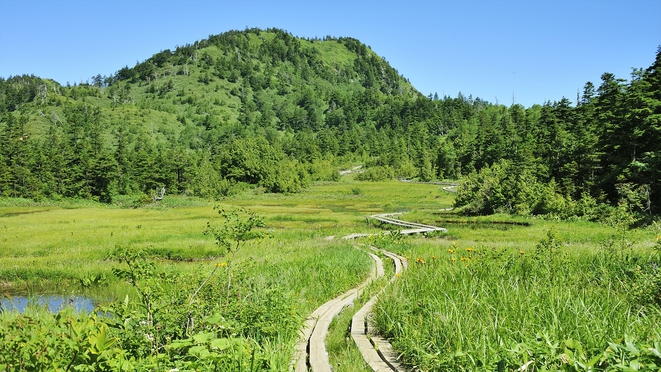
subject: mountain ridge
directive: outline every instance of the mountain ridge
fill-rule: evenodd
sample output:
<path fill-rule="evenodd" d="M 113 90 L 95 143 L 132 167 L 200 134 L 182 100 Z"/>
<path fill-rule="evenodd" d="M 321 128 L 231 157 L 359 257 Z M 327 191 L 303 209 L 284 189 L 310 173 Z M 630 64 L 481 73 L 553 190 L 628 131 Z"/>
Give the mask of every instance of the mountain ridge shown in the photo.
<path fill-rule="evenodd" d="M 588 81 L 574 104 L 566 98 L 526 108 L 517 104 L 506 106 L 459 94 L 456 98 L 422 95 L 384 59 L 354 38 L 301 39 L 277 29 L 226 32 L 174 49 L 161 51 L 131 68 L 125 66 L 109 77 L 98 75 L 89 83 L 65 87 L 53 81 L 25 75 L 0 81 L 0 195 L 36 198 L 80 197 L 109 201 L 137 195 L 138 200 L 166 186 L 167 191 L 216 199 L 246 187 L 260 187 L 269 192 L 298 192 L 312 181 L 337 180 L 340 165 L 364 164 L 365 170 L 357 179 L 417 178 L 424 181 L 443 178 L 464 179 L 456 200 L 469 213 L 484 214 L 495 213 L 584 215 L 597 204 L 627 202 L 630 207 L 645 215 L 658 212 L 661 204 L 661 138 L 657 127 L 661 111 L 661 48 L 651 67 L 633 70 L 630 82 L 605 72 L 598 86 Z"/>
<path fill-rule="evenodd" d="M 184 153 L 198 166 L 205 156 L 217 160 L 227 143 L 237 139 L 257 136 L 266 138 L 280 160 L 290 157 L 282 149 L 295 147 L 294 133 L 305 132 L 317 133 L 332 126 L 347 133 L 361 114 L 354 103 L 348 119 L 346 102 L 362 97 L 377 106 L 387 96 L 409 101 L 421 96 L 396 70 L 364 44 L 353 38 L 300 39 L 280 29 L 250 29 L 243 31 L 230 31 L 170 50 L 163 50 L 130 68 L 126 65 L 110 76 L 97 75 L 86 83 L 63 86 L 52 80 L 26 75 L 0 80 L 0 113 L 20 112 L 21 129 L 27 137 L 60 141 L 59 146 L 75 148 L 84 137 L 99 138 L 100 142 L 92 145 L 95 153 L 105 153 L 104 158 L 113 158 L 123 175 L 137 173 L 121 157 L 134 158 L 146 145 L 148 153 L 161 152 L 165 148 Z M 34 186 L 31 191 L 9 192 L 9 195 L 60 195 L 94 197 L 110 201 L 110 194 L 148 193 L 153 188 L 166 183 L 174 193 L 189 190 L 190 179 L 174 183 L 158 177 L 150 182 L 131 180 L 128 186 L 111 186 L 123 182 L 107 180 L 87 191 L 60 190 L 53 192 Z M 295 187 L 266 187 L 270 191 L 296 191 L 308 182 L 304 177 L 295 182 Z M 260 183 L 265 176 L 235 177 L 234 182 Z M 330 139 L 332 148 L 349 141 L 333 140 L 337 133 L 325 133 L 320 136 Z M 70 158 L 62 163 L 89 163 L 69 154 Z M 129 155 L 119 156 L 117 151 L 128 151 Z M 210 196 L 208 192 L 192 191 L 196 194 Z M 354 147 L 343 152 L 355 152 Z M 88 179 L 87 184 L 99 183 Z"/>

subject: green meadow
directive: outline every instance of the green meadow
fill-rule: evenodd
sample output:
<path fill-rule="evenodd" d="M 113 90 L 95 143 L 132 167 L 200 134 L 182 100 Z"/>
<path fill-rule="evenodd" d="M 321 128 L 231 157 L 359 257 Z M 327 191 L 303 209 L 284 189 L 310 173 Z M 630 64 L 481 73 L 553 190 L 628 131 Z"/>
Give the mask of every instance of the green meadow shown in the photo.
<path fill-rule="evenodd" d="M 7 298 L 26 292 L 34 296 L 44 293 L 83 294 L 99 300 L 99 309 L 105 313 L 77 314 L 70 309 L 54 315 L 35 305 L 22 314 L 11 311 L 0 311 L 0 370 L 65 369 L 69 366 L 91 366 L 88 370 L 275 370 L 287 370 L 302 320 L 318 306 L 363 281 L 369 274 L 373 263 L 364 250 L 368 243 L 409 257 L 409 269 L 383 293 L 375 308 L 375 323 L 380 332 L 389 338 L 407 364 L 424 371 L 467 370 L 582 370 L 657 370 L 661 364 L 661 284 L 658 224 L 631 229 L 577 219 L 570 221 L 503 215 L 484 217 L 463 217 L 450 210 L 454 196 L 437 185 L 397 182 L 357 182 L 348 177 L 339 182 L 318 183 L 299 193 L 290 195 L 264 193 L 258 187 L 216 202 L 180 196 L 166 196 L 162 201 L 136 208 L 71 201 L 43 202 L 13 199 L 0 200 L 0 282 Z M 354 306 L 348 308 L 334 321 L 327 344 L 335 371 L 366 371 L 346 332 L 353 311 L 386 284 L 384 278 L 372 284 Z M 365 238 L 355 243 L 339 238 L 355 232 L 378 233 L 387 228 L 366 220 L 371 213 L 403 212 L 402 219 L 446 227 L 448 233 L 398 238 Z M 244 208 L 262 217 L 264 224 L 254 227 L 260 238 L 245 240 L 231 253 L 209 232 L 208 226 L 221 227 L 225 221 L 217 209 Z"/>
<path fill-rule="evenodd" d="M 147 256 L 169 266 L 174 270 L 186 270 L 193 266 L 220 258 L 221 254 L 212 238 L 204 233 L 207 222 L 215 223 L 220 217 L 213 207 L 245 207 L 264 216 L 267 230 L 273 233 L 273 237 L 239 253 L 238 259 L 281 260 L 280 256 L 298 245 L 314 249 L 328 236 L 341 236 L 356 232 L 379 231 L 366 224 L 366 217 L 373 213 L 394 212 L 423 208 L 437 209 L 451 206 L 452 198 L 434 185 L 404 184 L 395 181 L 383 183 L 348 182 L 318 184 L 298 194 L 289 195 L 262 193 L 257 189 L 213 203 L 199 199 L 179 196 L 166 197 L 163 202 L 133 209 L 97 204 L 74 202 L 69 204 L 48 202 L 40 203 L 16 200 L 0 201 L 0 281 L 8 291 L 24 290 L 35 286 L 45 289 L 55 289 L 65 286 L 74 286 L 86 277 L 105 274 L 112 282 L 110 269 L 112 265 L 107 256 L 119 244 L 146 251 Z"/>
<path fill-rule="evenodd" d="M 380 332 L 388 337 L 407 363 L 425 371 L 463 370 L 468 371 L 557 371 L 636 370 L 657 371 L 661 365 L 661 275 L 659 271 L 661 239 L 657 225 L 631 230 L 583 221 L 560 221 L 493 216 L 477 219 L 456 218 L 453 222 L 445 215 L 434 212 L 416 211 L 402 218 L 433 223 L 444 219 L 450 232 L 444 236 L 388 243 L 384 248 L 408 257 L 413 266 L 392 286 L 388 288 L 375 307 L 375 321 Z"/>

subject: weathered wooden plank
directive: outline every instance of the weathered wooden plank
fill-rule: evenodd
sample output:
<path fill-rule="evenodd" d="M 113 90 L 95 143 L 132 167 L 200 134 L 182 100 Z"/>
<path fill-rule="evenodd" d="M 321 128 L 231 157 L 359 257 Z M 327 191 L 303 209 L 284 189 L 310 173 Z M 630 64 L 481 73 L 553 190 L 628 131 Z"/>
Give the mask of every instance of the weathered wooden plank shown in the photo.
<path fill-rule="evenodd" d="M 308 372 L 308 366 L 314 372 L 331 372 L 328 354 L 325 345 L 325 339 L 332 319 L 340 313 L 342 309 L 352 303 L 371 280 L 384 275 L 383 263 L 378 256 L 369 253 L 375 263 L 374 272 L 370 278 L 357 287 L 329 301 L 318 308 L 306 319 L 305 326 L 301 333 L 301 340 L 297 345 L 291 368 L 296 372 Z M 374 296 L 360 309 L 354 315 L 351 322 L 351 336 L 369 367 L 378 372 L 396 372 L 405 371 L 404 367 L 398 362 L 398 356 L 388 341 L 374 334 L 367 319 L 382 289 L 378 294 Z M 397 220 L 390 218 L 394 213 L 370 216 L 382 222 L 410 228 L 400 232 L 404 234 L 411 234 L 435 231 L 446 231 L 446 229 L 427 225 Z M 369 248 L 381 252 L 392 259 L 395 266 L 395 275 L 390 279 L 390 283 L 408 267 L 408 261 L 404 257 L 373 247 Z M 371 235 L 355 233 L 344 237 L 344 239 L 352 239 Z"/>

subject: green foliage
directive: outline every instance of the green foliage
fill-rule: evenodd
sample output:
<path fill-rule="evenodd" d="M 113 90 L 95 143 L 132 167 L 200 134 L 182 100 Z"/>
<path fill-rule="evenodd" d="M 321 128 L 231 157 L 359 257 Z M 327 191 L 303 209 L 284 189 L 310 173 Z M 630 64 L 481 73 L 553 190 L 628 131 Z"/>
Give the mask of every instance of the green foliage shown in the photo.
<path fill-rule="evenodd" d="M 189 190 L 193 195 L 208 199 L 219 199 L 236 193 L 237 188 L 234 182 L 222 177 L 220 170 L 217 169 L 206 154 L 200 160 L 200 164 L 193 169 Z"/>
<path fill-rule="evenodd" d="M 169 195 L 183 193 L 217 199 L 236 193 L 235 185 L 242 183 L 259 186 L 268 192 L 286 193 L 299 192 L 312 181 L 339 179 L 334 158 L 349 162 L 361 161 L 367 171 L 361 179 L 417 178 L 423 181 L 466 176 L 480 180 L 479 172 L 507 161 L 509 176 L 490 170 L 495 179 L 511 182 L 502 188 L 485 186 L 467 209 L 470 213 L 485 214 L 503 211 L 518 214 L 549 214 L 560 217 L 598 214 L 585 208 L 594 202 L 616 205 L 627 187 L 630 206 L 649 220 L 661 204 L 658 120 L 661 114 L 659 73 L 660 53 L 648 69 L 634 69 L 629 82 L 606 73 L 598 87 L 588 81 L 574 106 L 567 98 L 526 108 L 516 104 L 507 107 L 460 94 L 456 97 L 421 96 L 396 70 L 364 44 L 353 38 L 301 39 L 279 29 L 231 31 L 170 50 L 164 50 L 130 68 L 126 66 L 110 76 L 93 76 L 90 82 L 67 87 L 29 75 L 0 80 L 0 195 L 36 198 L 85 197 L 108 203 L 114 198 L 142 193 L 165 187 Z"/>
<path fill-rule="evenodd" d="M 21 104 L 31 102 L 38 98 L 43 99 L 48 89 L 48 83 L 42 79 L 31 75 L 9 77 L 8 79 L 0 78 L 0 113 L 10 112 L 18 110 Z"/>
<path fill-rule="evenodd" d="M 153 326 L 155 313 L 159 311 L 159 306 L 164 306 L 164 304 L 159 302 L 161 296 L 164 296 L 163 284 L 167 281 L 173 279 L 163 272 L 157 272 L 154 262 L 146 259 L 144 253 L 140 250 L 133 249 L 126 246 L 119 246 L 107 257 L 115 260 L 121 264 L 125 264 L 127 268 L 115 267 L 111 270 L 115 276 L 131 285 L 137 292 L 146 312 L 146 320 L 147 326 Z"/>
<path fill-rule="evenodd" d="M 661 308 L 661 270 L 658 265 L 652 264 L 653 265 L 638 264 L 628 272 L 633 277 L 630 293 L 633 300 L 642 306 L 651 306 L 655 305 Z M 655 239 L 652 256 L 656 262 L 661 261 L 661 235 L 658 235 Z"/>
<path fill-rule="evenodd" d="M 220 170 L 228 179 L 263 186 L 268 192 L 285 193 L 298 192 L 309 184 L 309 177 L 305 169 L 295 161 L 285 158 L 283 153 L 270 145 L 264 138 L 257 137 L 248 139 L 237 139 L 225 148 L 220 158 Z"/>
<path fill-rule="evenodd" d="M 375 309 L 375 325 L 385 336 L 390 338 L 404 361 L 425 370 L 561 370 L 566 371 L 657 370 L 661 364 L 661 334 L 657 325 L 661 314 L 659 303 L 631 295 L 631 291 L 649 287 L 649 293 L 658 293 L 658 285 L 650 283 L 650 276 L 630 275 L 642 268 L 658 268 L 659 258 L 646 250 L 635 253 L 608 255 L 588 250 L 570 252 L 564 249 L 557 230 L 551 228 L 537 245 L 533 254 L 525 250 L 484 246 L 464 248 L 456 243 L 439 252 L 438 244 L 425 243 L 415 246 L 409 242 L 388 246 L 393 250 L 416 257 L 416 262 L 379 300 Z"/>
<path fill-rule="evenodd" d="M 257 355 L 257 345 L 249 340 L 238 338 L 218 338 L 214 332 L 208 332 L 206 333 L 199 333 L 190 338 L 178 340 L 167 346 L 168 351 L 180 354 L 182 356 L 178 365 L 196 370 L 233 370 L 238 362 L 239 366 L 246 365 L 246 369 L 239 367 L 239 370 L 256 371 L 268 366 L 268 361 Z"/>
<path fill-rule="evenodd" d="M 111 332 L 103 319 L 94 315 L 80 318 L 71 312 L 63 312 L 54 315 L 50 314 L 37 317 L 18 314 L 3 319 L 0 331 L 0 368 L 7 370 L 25 371 L 30 370 L 66 370 L 73 367 L 77 370 L 90 371 L 131 370 L 135 360 L 117 345 L 118 338 L 111 336 Z"/>
<path fill-rule="evenodd" d="M 566 256 L 562 250 L 562 241 L 560 241 L 557 235 L 557 231 L 553 228 L 551 228 L 546 235 L 537 245 L 535 249 L 535 259 L 537 264 L 536 269 L 540 275 L 547 275 L 550 282 L 553 282 L 556 272 L 561 271 L 563 266 L 566 262 Z"/>
<path fill-rule="evenodd" d="M 611 213 L 611 209 L 604 205 L 599 205 L 595 198 L 584 192 L 577 201 L 562 194 L 562 187 L 553 179 L 545 183 L 537 176 L 538 172 L 537 168 L 532 166 L 518 166 L 506 160 L 501 160 L 492 165 L 473 172 L 462 179 L 457 189 L 457 194 L 455 200 L 455 207 L 461 207 L 464 213 L 471 215 L 486 215 L 496 213 L 508 213 L 522 215 L 545 215 L 566 218 L 574 216 L 585 217 L 592 220 L 605 220 Z"/>
<path fill-rule="evenodd" d="M 375 166 L 367 169 L 363 172 L 358 174 L 355 178 L 361 181 L 373 181 L 375 182 L 389 180 L 394 178 L 395 174 L 393 168 L 389 166 Z"/>
<path fill-rule="evenodd" d="M 222 217 L 223 221 L 220 227 L 214 226 L 211 222 L 207 222 L 207 227 L 205 233 L 213 236 L 217 245 L 222 249 L 221 257 L 227 256 L 227 262 L 225 264 L 227 276 L 226 304 L 229 304 L 232 278 L 232 265 L 236 254 L 247 241 L 264 238 L 266 234 L 258 229 L 266 226 L 263 217 L 251 211 L 234 209 L 230 210 L 226 210 L 216 206 L 215 208 Z"/>
<path fill-rule="evenodd" d="M 543 185 L 535 177 L 532 169 L 513 166 L 509 161 L 502 160 L 489 167 L 482 168 L 479 172 L 473 172 L 462 179 L 458 188 L 454 207 L 465 207 L 465 213 L 481 215 L 499 212 L 526 214 L 532 213 L 541 214 L 562 212 L 564 200 L 560 195 L 556 194 L 554 181 L 547 185 Z"/>
<path fill-rule="evenodd" d="M 333 161 L 325 159 L 315 159 L 307 165 L 307 172 L 309 175 L 310 181 L 340 181 L 340 174 L 337 165 Z"/>
<path fill-rule="evenodd" d="M 247 241 L 255 239 L 260 239 L 264 237 L 266 233 L 254 229 L 258 228 L 265 227 L 264 218 L 251 211 L 240 209 L 225 210 L 218 206 L 213 209 L 217 209 L 223 220 L 221 227 L 216 227 L 210 222 L 207 223 L 207 228 L 206 233 L 213 236 L 217 245 L 221 248 L 223 256 L 227 254 L 233 256 Z"/>

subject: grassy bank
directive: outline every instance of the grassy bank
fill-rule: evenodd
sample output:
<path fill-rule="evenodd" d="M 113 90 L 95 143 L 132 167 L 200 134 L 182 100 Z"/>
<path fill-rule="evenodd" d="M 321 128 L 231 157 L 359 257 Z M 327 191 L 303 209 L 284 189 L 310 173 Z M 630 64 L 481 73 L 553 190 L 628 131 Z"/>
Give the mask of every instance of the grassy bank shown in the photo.
<path fill-rule="evenodd" d="M 501 222 L 525 222 L 501 216 L 497 224 L 494 217 L 475 223 L 461 219 L 463 223 L 451 224 L 448 236 L 432 239 L 413 239 L 386 248 L 410 257 L 415 264 L 388 290 L 375 307 L 377 327 L 391 339 L 408 364 L 427 371 L 464 370 L 470 371 L 545 370 L 656 370 L 660 367 L 661 323 L 661 275 L 659 271 L 659 244 L 654 228 L 626 231 L 587 222 L 568 222 L 532 220 L 529 226 Z M 437 218 L 434 214 L 417 213 L 406 217 L 430 222 Z"/>
<path fill-rule="evenodd" d="M 373 239 L 369 242 L 410 258 L 410 268 L 385 292 L 375 307 L 377 326 L 391 340 L 406 362 L 425 371 L 460 370 L 564 370 L 648 369 L 661 365 L 658 349 L 661 344 L 660 277 L 658 225 L 628 230 L 580 220 L 564 221 L 498 215 L 478 218 L 461 217 L 444 210 L 452 205 L 452 195 L 433 185 L 392 182 L 366 183 L 345 179 L 341 182 L 316 184 L 298 195 L 266 194 L 255 188 L 216 203 L 177 197 L 139 208 L 85 204 L 5 200 L 0 203 L 0 279 L 6 291 L 22 290 L 85 293 L 110 299 L 102 304 L 113 317 L 79 314 L 53 315 L 36 308 L 23 315 L 7 312 L 0 314 L 0 368 L 20 359 L 34 367 L 72 362 L 127 369 L 160 369 L 287 370 L 301 320 L 321 304 L 363 281 L 373 264 L 366 253 L 338 238 L 351 233 L 383 231 L 365 220 L 372 213 L 405 212 L 403 219 L 447 227 L 449 233 L 398 239 Z M 221 227 L 223 219 L 213 207 L 250 209 L 263 216 L 264 226 L 255 229 L 269 237 L 247 241 L 231 260 L 212 235 L 204 234 L 208 224 Z M 350 307 L 337 319 L 328 342 L 332 362 L 338 370 L 361 370 L 360 359 L 345 333 L 351 314 Z M 128 261 L 141 273 L 131 286 L 127 281 Z M 131 262 L 117 252 L 141 252 Z M 227 288 L 228 266 L 232 267 L 232 286 Z M 103 345 L 89 340 L 107 340 Z"/>
<path fill-rule="evenodd" d="M 358 231 L 380 231 L 367 225 L 365 219 L 369 213 L 402 210 L 419 204 L 439 208 L 452 202 L 437 187 L 426 185 L 402 185 L 396 182 L 368 184 L 348 181 L 316 185 L 303 193 L 291 195 L 263 194 L 257 189 L 212 204 L 172 197 L 167 202 L 133 209 L 114 206 L 57 204 L 50 202 L 5 201 L 0 211 L 0 227 L 3 231 L 0 247 L 0 277 L 7 291 L 23 290 L 74 293 L 81 292 L 117 300 L 104 303 L 103 310 L 115 316 L 107 318 L 86 314 L 51 315 L 41 309 L 30 309 L 28 314 L 2 313 L 0 367 L 19 362 L 32 367 L 59 365 L 64 369 L 69 362 L 101 365 L 105 368 L 178 368 L 238 370 L 287 370 L 301 320 L 318 306 L 364 280 L 373 264 L 369 256 L 338 237 Z M 245 243 L 232 260 L 232 286 L 228 291 L 227 270 L 229 258 L 211 235 L 205 234 L 208 224 L 221 227 L 223 219 L 213 208 L 214 204 L 226 209 L 245 207 L 263 216 L 265 226 L 257 229 L 271 237 Z M 105 346 L 90 343 L 104 337 L 108 341 Z"/>

